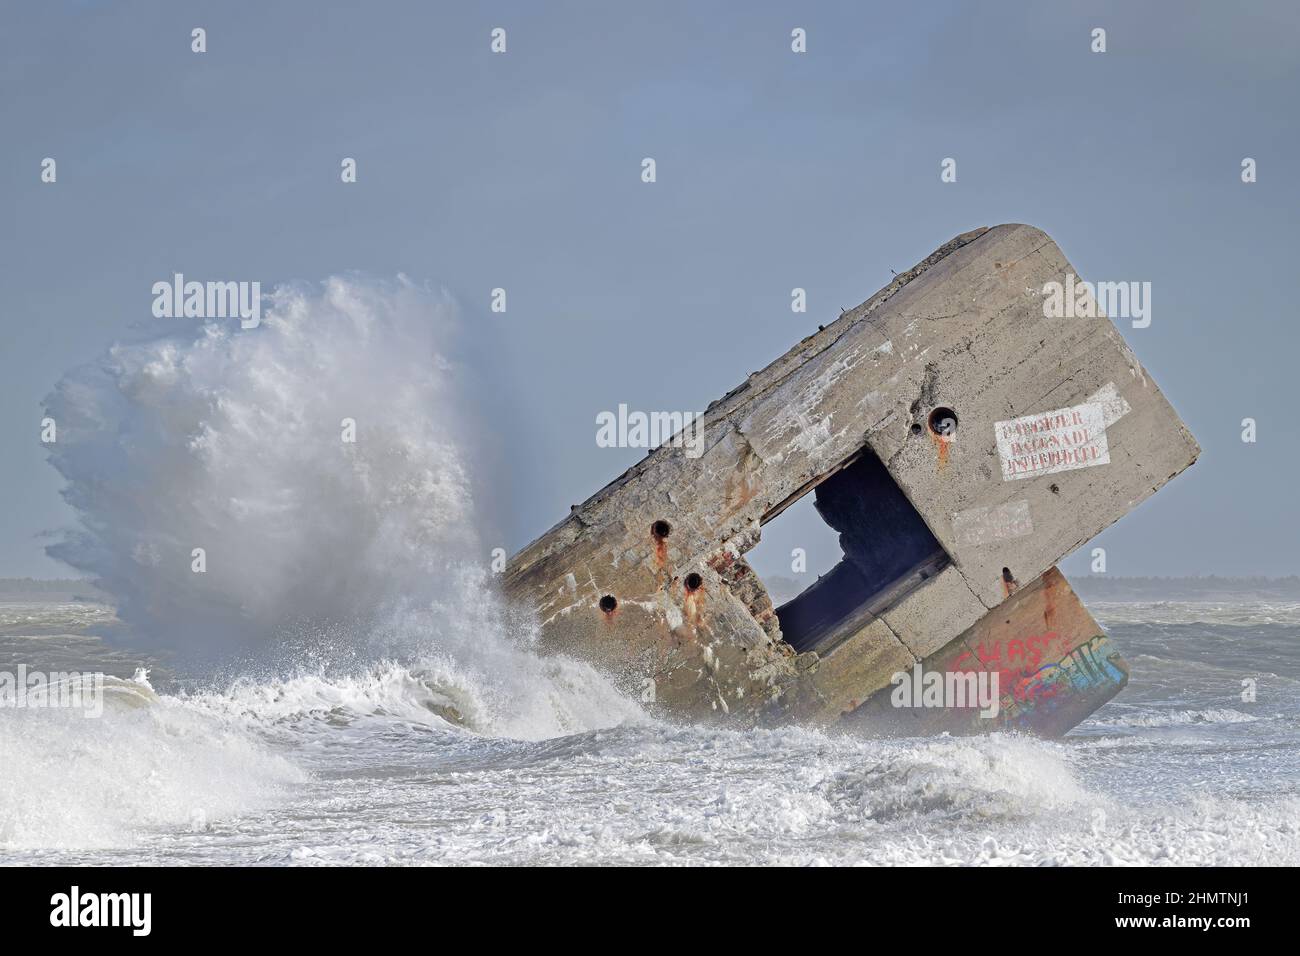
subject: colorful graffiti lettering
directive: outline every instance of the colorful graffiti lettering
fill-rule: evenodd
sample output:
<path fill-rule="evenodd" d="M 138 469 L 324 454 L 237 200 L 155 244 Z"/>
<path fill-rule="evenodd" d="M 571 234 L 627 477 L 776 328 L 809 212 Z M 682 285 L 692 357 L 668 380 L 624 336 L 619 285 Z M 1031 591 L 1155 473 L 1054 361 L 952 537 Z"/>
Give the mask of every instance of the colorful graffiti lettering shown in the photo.
<path fill-rule="evenodd" d="M 974 653 L 966 651 L 958 657 L 950 669 L 957 672 L 996 670 L 999 675 L 999 686 L 1017 700 L 1023 700 L 1023 687 L 1042 667 L 1043 661 L 1063 652 L 1067 641 L 1057 632 L 1051 631 L 1044 634 L 1023 638 L 1000 639 L 979 642 Z"/>
<path fill-rule="evenodd" d="M 1027 699 L 1045 696 L 1053 696 L 1061 690 L 1068 688 L 1080 692 L 1086 692 L 1107 684 L 1123 683 L 1126 675 L 1105 652 L 1106 639 L 1099 634 L 1075 647 L 1059 662 L 1046 665 L 1033 675 L 1026 686 Z M 1044 692 L 1050 688 L 1050 693 Z"/>
<path fill-rule="evenodd" d="M 1097 635 L 1067 651 L 1070 640 L 1054 630 L 1044 634 L 1023 638 L 1002 639 L 979 643 L 974 652 L 964 651 L 948 669 L 957 672 L 996 670 L 1003 695 L 1021 704 L 1042 702 L 1070 689 L 1085 691 L 1105 683 L 1122 683 L 1125 675 L 1105 654 L 1102 647 L 1105 637 Z M 1051 660 L 1057 655 L 1063 655 L 1057 660 Z"/>
<path fill-rule="evenodd" d="M 1128 668 L 1118 650 L 1100 633 L 1074 644 L 1078 637 L 1050 631 L 1034 637 L 990 640 L 978 643 L 968 638 L 968 646 L 945 668 L 949 674 L 997 673 L 1000 705 L 993 724 L 1000 729 L 1021 731 L 1048 736 L 1060 736 L 1114 695 L 1128 682 Z M 957 718 L 955 708 L 950 710 L 956 722 L 946 724 L 956 732 L 988 732 L 990 721 L 964 712 Z"/>
<path fill-rule="evenodd" d="M 977 656 L 981 670 L 992 664 L 1001 665 L 1005 662 L 1005 668 L 1018 670 L 1037 669 L 1044 657 L 1050 654 L 1054 647 L 1061 651 L 1062 638 L 1058 632 L 1052 631 L 1045 634 L 1022 638 L 1001 639 L 979 643 L 974 654 L 968 650 L 959 656 L 953 669 L 961 671 L 971 669 L 970 664 Z"/>

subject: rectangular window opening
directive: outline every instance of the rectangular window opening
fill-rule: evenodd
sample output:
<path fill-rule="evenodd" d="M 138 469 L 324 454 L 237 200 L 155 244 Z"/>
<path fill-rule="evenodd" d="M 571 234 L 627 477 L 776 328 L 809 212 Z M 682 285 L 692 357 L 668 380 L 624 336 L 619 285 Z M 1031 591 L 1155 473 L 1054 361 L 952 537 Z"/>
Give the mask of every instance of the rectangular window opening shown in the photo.
<path fill-rule="evenodd" d="M 950 558 L 876 454 L 867 449 L 813 487 L 782 503 L 763 519 L 764 530 L 754 558 L 768 540 L 794 540 L 787 530 L 767 527 L 801 496 L 813 497 L 813 508 L 831 534 L 837 534 L 841 556 L 837 562 L 828 553 L 824 535 L 810 534 L 804 524 L 804 536 L 822 540 L 821 565 L 834 564 L 812 584 L 780 604 L 793 583 L 784 578 L 771 591 L 784 640 L 799 652 L 815 650 L 824 655 L 947 566 Z M 806 522 L 808 509 L 799 506 L 794 511 Z M 799 519 L 786 519 L 799 525 Z"/>

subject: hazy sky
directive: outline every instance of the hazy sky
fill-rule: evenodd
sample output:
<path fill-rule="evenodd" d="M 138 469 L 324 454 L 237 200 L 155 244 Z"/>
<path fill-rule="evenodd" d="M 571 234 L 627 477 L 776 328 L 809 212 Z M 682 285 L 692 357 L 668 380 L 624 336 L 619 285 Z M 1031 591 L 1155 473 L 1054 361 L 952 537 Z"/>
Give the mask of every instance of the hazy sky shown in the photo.
<path fill-rule="evenodd" d="M 511 551 L 543 531 L 644 452 L 595 447 L 595 414 L 623 403 L 642 409 L 698 410 L 953 236 L 977 226 L 1025 221 L 1048 231 L 1085 278 L 1152 282 L 1151 327 L 1121 330 L 1205 449 L 1200 463 L 1102 536 L 1112 574 L 1300 573 L 1294 504 L 1298 451 L 1294 368 L 1300 335 L 1295 299 L 1300 103 L 1300 3 L 1271 3 L 267 3 L 51 3 L 6 4 L 0 12 L 0 282 L 4 307 L 0 370 L 0 575 L 58 576 L 68 570 L 43 556 L 42 533 L 72 521 L 38 438 L 42 399 L 67 368 L 93 359 L 150 314 L 152 283 L 178 271 L 199 279 L 315 280 L 346 271 L 433 280 L 459 299 L 477 365 L 490 380 L 492 439 L 514 450 L 496 480 L 496 532 Z M 790 289 L 808 289 L 808 314 L 790 312 Z M 492 287 L 508 289 L 508 313 L 488 310 Z M 357 158 L 358 183 L 340 183 L 341 158 Z M 507 29 L 508 53 L 490 53 L 489 31 Z M 941 184 L 939 162 L 957 158 L 958 182 Z M 1258 183 L 1241 183 L 1242 157 L 1258 160 Z M 191 28 L 206 28 L 208 53 L 191 53 Z M 808 53 L 790 52 L 792 28 L 807 29 Z M 42 158 L 57 159 L 58 183 L 40 182 Z M 1089 52 L 1093 27 L 1107 30 L 1107 53 Z M 641 183 L 641 159 L 656 158 L 658 182 Z M 1258 420 L 1258 442 L 1241 442 L 1242 418 Z"/>

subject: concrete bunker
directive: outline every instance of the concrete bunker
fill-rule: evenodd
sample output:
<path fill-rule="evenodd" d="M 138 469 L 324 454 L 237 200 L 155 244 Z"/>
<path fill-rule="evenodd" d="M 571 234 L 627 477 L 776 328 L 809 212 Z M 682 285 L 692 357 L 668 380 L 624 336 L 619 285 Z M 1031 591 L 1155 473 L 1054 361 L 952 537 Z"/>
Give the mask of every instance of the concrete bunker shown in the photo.
<path fill-rule="evenodd" d="M 1091 315 L 1064 323 L 1046 314 L 1042 290 L 1078 272 L 1050 237 L 1029 225 L 1009 224 L 958 235 L 831 323 L 821 326 L 706 407 L 692 452 L 668 441 L 594 494 L 510 560 L 502 584 L 512 603 L 539 623 L 538 648 L 586 660 L 657 713 L 751 725 L 795 721 L 927 734 L 1014 730 L 1050 736 L 1064 734 L 1121 690 L 1128 678 L 1125 661 L 1055 567 L 1057 561 L 1113 523 L 1195 461 L 1200 448 L 1108 317 Z M 745 557 L 759 542 L 762 526 L 811 493 L 817 513 L 837 534 L 843 557 L 827 574 L 778 608 Z M 996 715 L 945 701 L 944 706 L 899 707 L 891 695 L 899 673 L 921 680 L 931 673 L 985 681 L 1000 688 Z"/>

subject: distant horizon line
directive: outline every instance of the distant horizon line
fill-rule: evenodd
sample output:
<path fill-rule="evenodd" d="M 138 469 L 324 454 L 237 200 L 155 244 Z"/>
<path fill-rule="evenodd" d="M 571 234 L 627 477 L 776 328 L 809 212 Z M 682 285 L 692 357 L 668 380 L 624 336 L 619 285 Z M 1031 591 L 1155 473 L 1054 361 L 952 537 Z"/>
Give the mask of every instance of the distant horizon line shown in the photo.
<path fill-rule="evenodd" d="M 1149 581 L 1202 581 L 1207 580 L 1241 582 L 1300 582 L 1300 574 L 1272 576 L 1260 575 L 1223 575 L 1219 573 L 1171 575 L 1119 575 L 1107 573 L 1095 573 L 1073 574 L 1063 571 L 1067 578 L 1078 580 Z M 96 586 L 96 579 L 87 577 L 83 578 L 69 577 L 43 578 L 25 576 L 21 577 L 0 577 L 0 586 L 20 583 L 50 585 L 55 584 L 72 584 L 84 586 Z M 784 575 L 772 575 L 772 579 L 798 580 Z"/>

